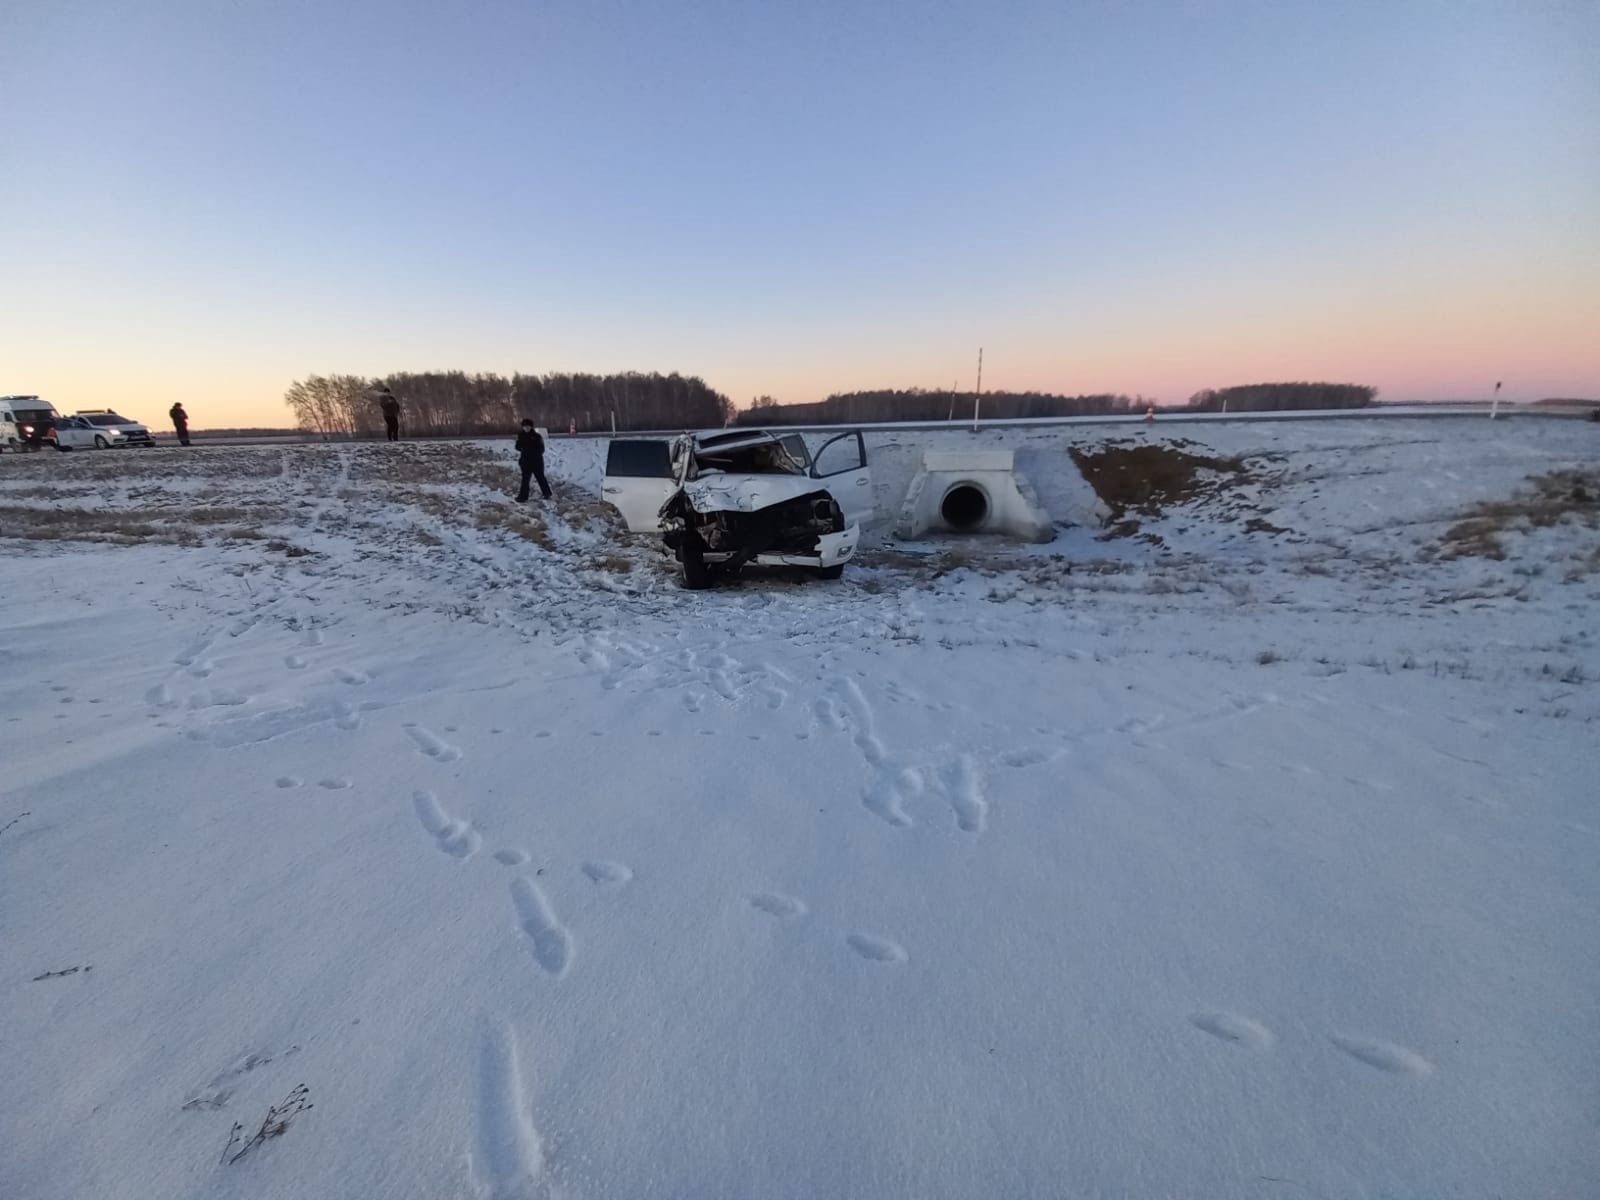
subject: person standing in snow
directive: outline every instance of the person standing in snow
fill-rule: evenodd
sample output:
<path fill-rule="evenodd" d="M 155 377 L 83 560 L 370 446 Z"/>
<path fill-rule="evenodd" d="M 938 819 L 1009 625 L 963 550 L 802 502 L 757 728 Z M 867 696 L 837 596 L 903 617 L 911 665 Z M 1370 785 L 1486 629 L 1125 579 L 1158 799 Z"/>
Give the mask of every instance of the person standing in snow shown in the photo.
<path fill-rule="evenodd" d="M 377 390 L 378 401 L 386 427 L 387 441 L 394 442 L 399 441 L 399 428 L 400 406 L 398 400 L 387 386 L 380 386 Z"/>
<path fill-rule="evenodd" d="M 521 430 L 516 439 L 515 446 L 518 453 L 521 479 L 517 502 L 526 502 L 529 498 L 530 477 L 538 481 L 543 498 L 550 500 L 552 493 L 544 473 L 544 440 L 535 428 L 531 419 L 524 419 L 521 423 Z"/>
<path fill-rule="evenodd" d="M 191 446 L 188 430 L 188 416 L 180 402 L 175 402 L 169 410 L 169 415 L 181 446 Z"/>

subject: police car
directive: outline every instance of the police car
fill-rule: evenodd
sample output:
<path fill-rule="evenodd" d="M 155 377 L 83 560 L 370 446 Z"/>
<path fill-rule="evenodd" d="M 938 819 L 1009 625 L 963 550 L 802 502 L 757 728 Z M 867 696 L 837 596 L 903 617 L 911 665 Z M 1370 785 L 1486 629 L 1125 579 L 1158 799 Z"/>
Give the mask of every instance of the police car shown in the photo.
<path fill-rule="evenodd" d="M 73 417 L 87 427 L 90 445 L 96 448 L 112 448 L 132 446 L 150 447 L 155 445 L 154 439 L 146 426 L 109 410 L 79 410 Z"/>

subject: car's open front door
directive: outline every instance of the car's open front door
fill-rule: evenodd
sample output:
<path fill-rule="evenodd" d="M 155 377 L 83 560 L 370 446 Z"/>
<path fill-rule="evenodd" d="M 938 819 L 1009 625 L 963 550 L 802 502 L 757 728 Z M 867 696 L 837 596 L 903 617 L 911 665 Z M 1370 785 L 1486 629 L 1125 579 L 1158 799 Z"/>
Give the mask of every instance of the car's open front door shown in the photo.
<path fill-rule="evenodd" d="M 671 456 L 671 443 L 661 439 L 612 439 L 608 446 L 606 470 L 602 488 L 603 498 L 619 510 L 630 530 L 636 532 L 655 532 L 659 530 L 659 509 L 676 489 Z"/>
<path fill-rule="evenodd" d="M 810 471 L 813 478 L 825 481 L 828 488 L 844 512 L 847 523 L 865 526 L 873 519 L 874 507 L 871 477 L 867 462 L 863 435 L 857 430 L 828 439 L 818 450 L 811 460 Z"/>

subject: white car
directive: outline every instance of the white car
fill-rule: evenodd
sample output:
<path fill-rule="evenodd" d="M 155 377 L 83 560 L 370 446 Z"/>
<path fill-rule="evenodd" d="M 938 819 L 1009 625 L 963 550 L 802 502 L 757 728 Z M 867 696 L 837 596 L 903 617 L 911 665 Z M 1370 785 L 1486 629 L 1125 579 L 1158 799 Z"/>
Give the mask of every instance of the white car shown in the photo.
<path fill-rule="evenodd" d="M 872 483 L 862 436 L 857 430 L 831 437 L 812 456 L 801 434 L 778 435 L 760 429 L 686 435 L 673 440 L 615 439 L 610 443 L 602 495 L 620 512 L 632 532 L 659 532 L 681 563 L 686 588 L 707 587 L 717 571 L 732 572 L 749 563 L 810 567 L 826 578 L 838 578 L 859 545 L 861 529 L 873 516 Z"/>
<path fill-rule="evenodd" d="M 122 444 L 122 435 L 113 431 L 101 430 L 82 417 L 56 417 L 53 430 L 48 436 L 58 450 L 89 449 L 104 448 Z"/>
<path fill-rule="evenodd" d="M 137 446 L 144 447 L 153 447 L 156 443 L 147 427 L 109 410 L 80 410 L 73 416 L 85 420 L 98 431 L 100 438 L 94 444 L 100 448 Z"/>

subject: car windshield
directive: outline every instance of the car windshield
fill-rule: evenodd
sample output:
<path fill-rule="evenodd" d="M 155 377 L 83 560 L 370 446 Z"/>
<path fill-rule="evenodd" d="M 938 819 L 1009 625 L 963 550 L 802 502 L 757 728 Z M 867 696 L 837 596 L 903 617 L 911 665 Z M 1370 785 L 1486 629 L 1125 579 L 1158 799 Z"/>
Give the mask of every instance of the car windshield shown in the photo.
<path fill-rule="evenodd" d="M 85 418 L 90 424 L 98 426 L 106 426 L 136 423 L 117 414 L 96 414 Z"/>

